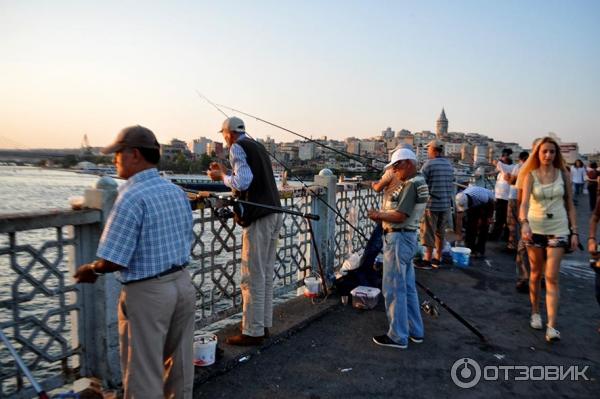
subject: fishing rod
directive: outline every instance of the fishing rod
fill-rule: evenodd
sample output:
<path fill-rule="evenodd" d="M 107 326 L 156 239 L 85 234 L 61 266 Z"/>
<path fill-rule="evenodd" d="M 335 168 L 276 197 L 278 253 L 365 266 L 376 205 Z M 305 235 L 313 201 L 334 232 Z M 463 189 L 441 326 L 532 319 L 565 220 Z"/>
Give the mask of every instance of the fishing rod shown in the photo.
<path fill-rule="evenodd" d="M 214 106 L 219 106 L 252 118 L 295 135 L 325 148 L 333 152 L 359 162 L 364 165 L 378 172 L 383 170 L 368 163 L 362 161 L 358 158 L 363 158 L 372 161 L 378 162 L 384 165 L 388 163 L 376 158 L 358 154 L 354 154 L 334 148 L 325 144 L 284 127 L 259 117 L 234 108 L 226 105 L 213 103 Z"/>
<path fill-rule="evenodd" d="M 303 212 L 295 211 L 287 208 L 274 206 L 263 204 L 242 200 L 232 196 L 228 196 L 217 194 L 211 192 L 205 191 L 196 192 L 191 190 L 183 189 L 187 192 L 191 194 L 195 194 L 195 199 L 201 199 L 212 198 L 222 200 L 230 204 L 238 203 L 241 204 L 254 206 L 289 214 L 302 217 L 307 219 L 319 221 L 321 216 L 314 214 Z"/>
<path fill-rule="evenodd" d="M 49 397 L 39 384 L 34 378 L 29 369 L 10 342 L 1 329 L 0 330 L 0 338 L 8 349 L 18 366 L 25 375 L 30 382 L 37 394 L 40 399 L 49 399 Z"/>
<path fill-rule="evenodd" d="M 457 313 L 453 310 L 444 302 L 435 295 L 431 290 L 419 283 L 415 280 L 418 286 L 426 292 L 429 296 L 443 307 L 449 311 L 449 313 L 457 319 L 471 331 L 475 333 L 479 338 L 485 340 L 480 332 Z M 353 229 L 366 241 L 368 241 L 368 239 L 364 233 L 355 226 L 336 209 L 332 207 L 329 203 L 318 196 L 315 197 L 320 200 L 349 226 Z M 308 189 L 308 186 L 299 178 L 293 174 L 287 165 L 280 161 L 272 154 L 265 150 L 265 151 L 287 170 L 289 174 L 301 183 L 304 187 Z M 223 107 L 230 109 L 235 112 L 239 112 L 243 114 L 257 119 L 258 120 L 294 134 L 297 134 L 287 129 L 251 115 L 228 107 Z M 219 106 L 211 101 L 205 96 L 201 95 L 197 93 L 220 112 L 225 115 L 228 115 L 221 110 Z M 325 284 L 323 281 L 323 285 L 325 288 Z"/>
<path fill-rule="evenodd" d="M 317 200 L 321 201 L 324 205 L 338 216 L 342 220 L 349 226 L 360 236 L 366 241 L 369 239 L 366 236 L 362 231 L 352 224 L 335 208 L 329 204 L 329 203 L 319 196 L 315 196 Z M 299 182 L 303 185 L 305 189 L 310 190 L 310 189 L 306 183 L 292 172 L 292 170 L 283 162 L 278 159 L 275 155 L 271 153 L 265 148 L 266 153 L 270 156 L 277 162 L 287 171 L 289 176 L 293 178 Z M 229 117 L 219 106 L 197 91 L 198 95 L 205 100 L 222 114 L 229 118 Z M 249 134 L 245 133 L 245 134 L 251 138 Z"/>

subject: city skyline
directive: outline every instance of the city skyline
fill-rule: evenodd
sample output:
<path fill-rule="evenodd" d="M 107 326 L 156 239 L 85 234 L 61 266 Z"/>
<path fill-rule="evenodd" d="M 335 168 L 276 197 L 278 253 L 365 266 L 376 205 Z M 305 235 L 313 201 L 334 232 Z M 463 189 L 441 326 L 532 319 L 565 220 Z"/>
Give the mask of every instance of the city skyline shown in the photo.
<path fill-rule="evenodd" d="M 196 89 L 217 103 L 224 103 L 309 136 L 337 139 L 373 137 L 390 125 L 395 130 L 436 131 L 436 121 L 443 107 L 448 115 L 450 132 L 480 133 L 494 139 L 529 146 L 532 138 L 554 132 L 567 141 L 578 142 L 582 153 L 599 151 L 598 126 L 600 52 L 594 40 L 600 36 L 600 2 L 589 1 L 488 2 L 463 1 L 451 3 L 437 1 L 372 4 L 360 2 L 228 2 L 221 4 L 182 1 L 148 4 L 142 9 L 131 2 L 70 2 L 4 1 L 0 7 L 0 47 L 4 53 L 0 71 L 0 147 L 51 148 L 77 147 L 86 133 L 92 146 L 105 146 L 122 127 L 138 123 L 153 129 L 162 143 L 176 137 L 188 141 L 202 136 L 222 142 L 218 131 L 224 117 L 197 95 Z M 293 136 L 241 115 L 253 136 L 264 139 L 268 135 L 280 142 L 295 140 Z"/>

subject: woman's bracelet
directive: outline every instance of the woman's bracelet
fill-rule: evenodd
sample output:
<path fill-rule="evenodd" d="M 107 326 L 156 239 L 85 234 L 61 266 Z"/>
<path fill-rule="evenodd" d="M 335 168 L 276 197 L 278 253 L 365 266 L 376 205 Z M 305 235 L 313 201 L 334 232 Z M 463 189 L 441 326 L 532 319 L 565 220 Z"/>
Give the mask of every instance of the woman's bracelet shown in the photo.
<path fill-rule="evenodd" d="M 519 222 L 520 224 L 524 224 L 525 223 L 529 224 L 529 223 L 528 219 L 520 219 Z"/>

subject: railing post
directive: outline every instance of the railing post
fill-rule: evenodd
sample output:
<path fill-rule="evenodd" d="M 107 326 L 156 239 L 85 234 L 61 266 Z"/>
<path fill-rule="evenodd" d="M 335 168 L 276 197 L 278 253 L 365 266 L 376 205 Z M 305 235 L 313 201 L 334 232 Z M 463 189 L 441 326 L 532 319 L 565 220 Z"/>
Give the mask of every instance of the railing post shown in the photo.
<path fill-rule="evenodd" d="M 335 213 L 326 205 L 320 200 L 314 199 L 312 202 L 312 212 L 320 216 L 320 220 L 314 223 L 315 239 L 317 243 L 319 253 L 328 283 L 332 283 L 335 279 L 334 273 L 335 245 L 334 239 L 335 235 Z M 319 175 L 315 175 L 314 180 L 315 185 L 321 186 L 325 189 L 325 193 L 319 195 L 328 205 L 335 209 L 336 205 L 336 187 L 337 177 L 328 169 L 324 169 L 320 171 Z M 316 271 L 317 265 L 315 250 L 311 250 L 311 265 L 314 271 Z"/>
<path fill-rule="evenodd" d="M 117 307 L 120 286 L 112 273 L 99 278 L 95 284 L 79 284 L 78 298 L 81 308 L 73 322 L 74 345 L 79 345 L 82 350 L 81 355 L 80 374 L 84 377 L 94 376 L 100 378 L 109 387 L 117 387 L 121 381 L 119 350 Z M 102 222 L 98 224 L 77 226 L 74 229 L 75 247 L 69 257 L 70 270 L 74 273 L 78 266 L 96 260 L 96 252 L 101 233 L 117 194 L 117 184 L 112 178 L 102 177 L 96 183 L 95 188 L 86 190 L 84 203 L 86 207 L 102 210 Z"/>

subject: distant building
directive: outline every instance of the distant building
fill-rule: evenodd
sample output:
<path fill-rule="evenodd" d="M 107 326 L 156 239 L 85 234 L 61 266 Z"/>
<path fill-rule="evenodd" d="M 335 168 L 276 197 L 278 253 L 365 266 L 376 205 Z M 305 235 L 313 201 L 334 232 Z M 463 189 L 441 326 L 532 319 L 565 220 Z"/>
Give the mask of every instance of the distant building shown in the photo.
<path fill-rule="evenodd" d="M 207 144 L 206 148 L 206 152 L 207 154 L 212 156 L 213 152 L 216 154 L 214 155 L 220 158 L 223 157 L 224 153 L 224 149 L 223 144 L 224 143 L 211 141 L 211 142 Z"/>
<path fill-rule="evenodd" d="M 579 150 L 578 143 L 574 142 L 564 142 L 560 139 L 556 133 L 550 132 L 548 135 L 557 141 L 559 145 L 561 153 L 563 157 L 568 164 L 574 164 L 579 157 Z"/>
<path fill-rule="evenodd" d="M 440 116 L 437 121 L 436 124 L 436 135 L 438 139 L 443 139 L 447 136 L 448 132 L 448 121 L 446 117 L 444 109 L 442 109 Z"/>
<path fill-rule="evenodd" d="M 184 141 L 177 139 L 172 139 L 170 144 L 161 144 L 160 149 L 161 158 L 166 159 L 170 159 L 174 158 L 180 154 L 182 154 L 187 158 L 191 158 L 191 153 L 187 145 Z"/>
<path fill-rule="evenodd" d="M 205 137 L 201 137 L 197 139 L 195 139 L 189 143 L 189 148 L 192 153 L 198 155 L 206 154 L 207 152 L 207 144 L 211 143 L 213 141 Z"/>
<path fill-rule="evenodd" d="M 311 142 L 304 142 L 299 145 L 298 150 L 298 156 L 300 160 L 307 160 L 314 159 L 315 157 L 315 143 Z"/>
<path fill-rule="evenodd" d="M 393 138 L 395 135 L 394 129 L 393 131 L 390 126 L 387 129 L 381 132 L 381 135 L 385 140 Z"/>

